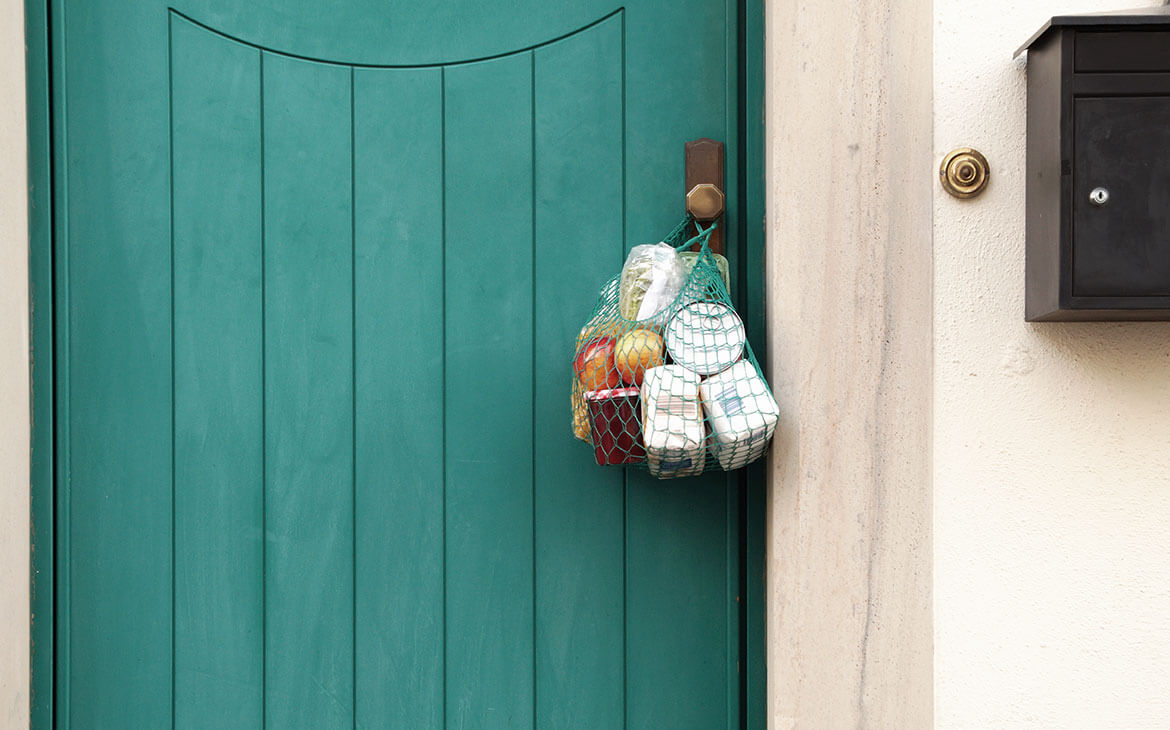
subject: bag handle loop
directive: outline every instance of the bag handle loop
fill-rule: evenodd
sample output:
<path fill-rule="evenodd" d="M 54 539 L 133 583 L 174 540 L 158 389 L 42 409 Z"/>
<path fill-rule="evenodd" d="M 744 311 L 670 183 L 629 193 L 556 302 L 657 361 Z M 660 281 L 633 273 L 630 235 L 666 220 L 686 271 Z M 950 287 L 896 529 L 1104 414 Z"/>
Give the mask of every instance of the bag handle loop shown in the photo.
<path fill-rule="evenodd" d="M 664 242 L 681 252 L 696 244 L 700 244 L 700 253 L 710 251 L 709 241 L 718 224 L 718 219 L 705 228 L 688 213 L 680 223 L 665 237 Z M 698 232 L 696 236 L 687 238 L 688 228 L 693 225 Z"/>

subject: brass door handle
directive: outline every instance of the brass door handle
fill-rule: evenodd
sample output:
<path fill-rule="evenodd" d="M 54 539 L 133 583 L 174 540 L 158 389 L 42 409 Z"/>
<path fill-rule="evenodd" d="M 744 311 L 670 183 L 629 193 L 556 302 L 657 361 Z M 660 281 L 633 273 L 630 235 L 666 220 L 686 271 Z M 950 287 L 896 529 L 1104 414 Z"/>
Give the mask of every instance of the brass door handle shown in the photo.
<path fill-rule="evenodd" d="M 685 187 L 686 209 L 697 221 L 708 223 L 718 220 L 724 213 L 725 205 L 724 182 L 724 143 L 706 138 L 702 138 L 685 143 Z M 721 225 L 711 233 L 708 244 L 712 251 L 719 254 L 725 254 L 723 230 Z"/>
<path fill-rule="evenodd" d="M 704 183 L 693 186 L 687 194 L 687 210 L 697 221 L 710 221 L 719 217 L 723 213 L 725 199 L 723 193 L 716 185 L 709 183 Z"/>

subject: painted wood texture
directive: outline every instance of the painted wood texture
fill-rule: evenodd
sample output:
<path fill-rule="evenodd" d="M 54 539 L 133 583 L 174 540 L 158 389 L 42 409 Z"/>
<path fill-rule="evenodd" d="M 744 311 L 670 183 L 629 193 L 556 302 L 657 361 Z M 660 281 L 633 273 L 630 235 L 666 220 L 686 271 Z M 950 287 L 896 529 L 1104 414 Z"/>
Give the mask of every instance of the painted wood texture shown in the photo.
<path fill-rule="evenodd" d="M 264 276 L 262 209 L 260 52 L 224 42 L 186 23 L 174 23 L 171 28 L 173 177 L 174 477 L 174 722 L 177 727 L 197 727 L 209 723 L 224 727 L 252 726 L 263 718 L 264 585 L 255 577 L 264 573 L 264 345 L 262 337 Z M 208 115 L 221 121 L 213 128 L 204 122 Z M 200 65 L 187 63 L 190 58 L 203 59 Z"/>
<path fill-rule="evenodd" d="M 354 72 L 355 317 L 356 439 L 355 567 L 358 577 L 355 600 L 356 723 L 366 727 L 442 727 L 444 713 L 444 364 L 444 260 L 443 237 L 443 93 L 441 69 L 390 71 L 360 68 Z"/>
<path fill-rule="evenodd" d="M 724 135 L 729 112 L 722 5 L 706 7 L 710 29 L 658 10 L 617 11 L 553 41 L 481 61 L 421 67 L 367 66 L 300 58 L 228 37 L 173 11 L 154 19 L 140 10 L 60 4 L 72 41 L 66 54 L 60 232 L 58 349 L 68 365 L 59 379 L 61 484 L 58 719 L 70 727 L 739 728 L 739 483 L 716 474 L 675 484 L 598 467 L 569 429 L 568 368 L 576 335 L 602 282 L 619 268 L 629 247 L 669 230 L 681 211 L 683 139 Z M 109 79 L 96 60 L 109 57 L 133 82 Z M 687 117 L 677 94 L 711 101 Z"/>
<path fill-rule="evenodd" d="M 574 439 L 540 439 L 534 454 L 533 479 L 539 486 L 534 495 L 535 647 L 536 674 L 536 727 L 623 727 L 625 705 L 624 481 L 622 470 L 597 471 L 590 455 Z M 615 18 L 595 31 L 537 50 L 534 61 L 534 93 L 535 215 L 534 288 L 537 301 L 589 302 L 596 296 L 595 285 L 624 260 L 622 225 L 623 188 L 621 22 Z M 534 312 L 534 429 L 537 434 L 558 433 L 563 427 L 565 410 L 564 379 L 553 365 L 572 355 L 571 347 L 581 326 L 574 308 L 541 306 Z M 565 86 L 579 90 L 574 94 L 559 93 Z"/>

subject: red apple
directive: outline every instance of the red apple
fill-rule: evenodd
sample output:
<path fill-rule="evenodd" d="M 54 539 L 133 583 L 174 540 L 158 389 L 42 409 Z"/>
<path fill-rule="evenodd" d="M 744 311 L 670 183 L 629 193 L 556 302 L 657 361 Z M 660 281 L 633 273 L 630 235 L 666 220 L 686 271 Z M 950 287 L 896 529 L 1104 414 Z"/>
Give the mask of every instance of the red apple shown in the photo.
<path fill-rule="evenodd" d="M 616 343 L 612 337 L 603 337 L 586 343 L 574 360 L 573 365 L 574 371 L 587 391 L 615 388 L 619 386 L 621 382 L 619 374 L 614 366 L 614 354 Z"/>

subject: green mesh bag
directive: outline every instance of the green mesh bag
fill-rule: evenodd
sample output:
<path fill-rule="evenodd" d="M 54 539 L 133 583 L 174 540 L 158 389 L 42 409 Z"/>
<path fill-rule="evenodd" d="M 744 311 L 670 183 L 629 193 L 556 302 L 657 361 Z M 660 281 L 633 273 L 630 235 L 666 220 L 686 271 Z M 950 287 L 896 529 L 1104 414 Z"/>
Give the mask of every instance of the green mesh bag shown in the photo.
<path fill-rule="evenodd" d="M 708 470 L 733 470 L 759 459 L 767 449 L 779 417 L 778 407 L 746 339 L 745 329 L 729 298 L 726 260 L 711 251 L 707 243 L 715 225 L 701 230 L 689 216 L 660 244 L 633 248 L 621 273 L 603 286 L 591 317 L 578 336 L 573 364 L 571 399 L 574 435 L 592 445 L 598 465 L 643 466 L 662 479 L 697 475 Z M 683 255 L 683 250 L 699 244 L 698 255 Z"/>

